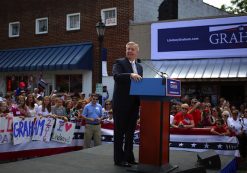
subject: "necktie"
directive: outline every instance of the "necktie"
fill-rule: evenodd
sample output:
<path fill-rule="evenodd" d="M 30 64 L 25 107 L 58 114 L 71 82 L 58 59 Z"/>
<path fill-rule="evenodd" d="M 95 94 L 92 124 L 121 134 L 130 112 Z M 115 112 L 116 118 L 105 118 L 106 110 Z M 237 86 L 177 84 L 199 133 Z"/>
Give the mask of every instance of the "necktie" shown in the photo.
<path fill-rule="evenodd" d="M 134 62 L 132 63 L 131 63 L 133 71 L 135 74 L 138 74 L 136 66 Z"/>

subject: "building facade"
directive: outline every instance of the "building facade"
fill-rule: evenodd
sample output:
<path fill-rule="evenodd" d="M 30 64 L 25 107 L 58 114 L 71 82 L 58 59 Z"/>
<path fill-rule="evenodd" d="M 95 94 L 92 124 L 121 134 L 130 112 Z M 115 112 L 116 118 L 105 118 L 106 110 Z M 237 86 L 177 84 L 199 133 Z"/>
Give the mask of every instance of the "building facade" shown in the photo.
<path fill-rule="evenodd" d="M 185 22 L 190 20 L 211 19 L 230 17 L 228 13 L 222 11 L 205 3 L 201 0 L 190 0 L 186 1 L 180 0 L 175 1 L 164 1 L 159 8 L 159 22 L 147 22 L 131 24 L 130 29 L 130 39 L 140 43 L 141 50 L 140 56 L 143 60 L 143 64 L 145 67 L 144 76 L 149 77 L 153 77 L 157 76 L 156 71 L 166 72 L 169 77 L 180 79 L 182 82 L 182 95 L 188 95 L 192 97 L 202 98 L 209 96 L 213 104 L 217 103 L 220 97 L 224 97 L 233 104 L 238 106 L 242 103 L 247 100 L 247 52 L 245 56 L 237 57 L 223 56 L 217 59 L 213 59 L 209 57 L 204 59 L 198 58 L 193 59 L 189 58 L 181 59 L 179 56 L 168 60 L 154 61 L 150 61 L 151 57 L 152 47 L 151 35 L 152 35 L 151 25 L 157 23 L 167 23 L 166 27 L 169 23 L 178 22 Z M 169 5 L 169 9 L 174 9 L 171 11 L 167 10 Z"/>
<path fill-rule="evenodd" d="M 129 34 L 128 29 L 130 21 L 133 21 L 134 1 L 130 0 L 126 1 L 114 0 L 108 0 L 104 1 L 100 0 L 93 1 L 89 0 L 76 0 L 72 2 L 65 0 L 58 1 L 52 0 L 33 1 L 29 0 L 25 1 L 18 0 L 16 1 L 0 1 L 0 8 L 1 17 L 0 24 L 0 36 L 1 40 L 0 47 L 0 67 L 1 71 L 0 78 L 0 92 L 4 94 L 8 91 L 12 91 L 16 89 L 21 81 L 25 82 L 26 86 L 36 87 L 37 82 L 41 79 L 47 83 L 47 93 L 54 89 L 58 90 L 58 92 L 74 92 L 74 91 L 90 93 L 95 90 L 95 84 L 98 80 L 99 52 L 99 45 L 95 25 L 100 19 L 100 15 L 106 26 L 105 36 L 103 45 L 105 52 L 103 56 L 107 56 L 109 74 L 110 73 L 112 64 L 117 57 L 122 57 L 125 53 L 125 45 L 129 40 Z M 79 64 L 84 62 L 84 65 Z"/>

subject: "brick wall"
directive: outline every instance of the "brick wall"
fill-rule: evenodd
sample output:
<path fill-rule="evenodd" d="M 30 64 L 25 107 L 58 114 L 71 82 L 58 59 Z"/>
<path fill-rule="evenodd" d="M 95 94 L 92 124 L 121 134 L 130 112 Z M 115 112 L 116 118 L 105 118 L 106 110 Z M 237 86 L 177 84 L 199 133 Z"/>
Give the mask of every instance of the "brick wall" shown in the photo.
<path fill-rule="evenodd" d="M 0 50 L 18 48 L 62 44 L 66 44 L 91 41 L 94 46 L 94 59 L 93 82 L 97 80 L 98 73 L 97 69 L 98 65 L 97 57 L 99 56 L 98 41 L 95 26 L 99 19 L 101 9 L 108 8 L 117 7 L 117 25 L 106 27 L 104 43 L 104 47 L 108 49 L 108 74 L 111 74 L 112 64 L 117 57 L 121 57 L 125 55 L 125 45 L 129 40 L 129 21 L 133 19 L 133 0 L 128 0 L 124 1 L 120 0 L 49 0 L 20 0 L 10 1 L 4 0 L 0 2 L 0 13 L 1 17 L 0 22 Z M 66 31 L 66 14 L 77 13 L 81 13 L 81 29 L 76 31 Z M 48 17 L 49 24 L 48 27 L 48 34 L 36 35 L 35 32 L 35 19 L 42 17 Z M 20 24 L 20 37 L 16 38 L 8 38 L 8 27 L 10 22 L 14 22 L 19 20 Z"/>

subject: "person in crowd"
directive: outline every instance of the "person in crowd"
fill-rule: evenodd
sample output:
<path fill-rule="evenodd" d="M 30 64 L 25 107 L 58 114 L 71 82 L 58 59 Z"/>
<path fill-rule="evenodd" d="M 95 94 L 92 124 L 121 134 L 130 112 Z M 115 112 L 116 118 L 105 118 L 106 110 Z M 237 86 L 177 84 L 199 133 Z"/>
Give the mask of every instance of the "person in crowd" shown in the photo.
<path fill-rule="evenodd" d="M 86 94 L 83 92 L 82 91 L 79 95 L 80 99 L 79 97 L 80 100 L 85 100 L 85 98 Z"/>
<path fill-rule="evenodd" d="M 247 136 L 247 108 L 245 108 L 244 112 L 241 117 L 242 118 L 241 123 L 242 124 L 245 135 Z"/>
<path fill-rule="evenodd" d="M 240 156 L 244 158 L 246 157 L 246 136 L 244 132 L 244 128 L 241 122 L 241 120 L 239 116 L 238 115 L 238 110 L 233 110 L 232 113 L 232 117 L 229 117 L 227 121 L 228 126 L 231 132 L 235 133 L 237 138 L 238 138 L 239 142 L 239 146 Z"/>
<path fill-rule="evenodd" d="M 174 117 L 177 113 L 178 113 L 177 108 L 175 104 L 171 106 L 170 115 L 170 126 L 172 124 Z"/>
<path fill-rule="evenodd" d="M 225 110 L 222 112 L 222 119 L 227 123 L 228 118 L 231 116 L 229 111 Z"/>
<path fill-rule="evenodd" d="M 202 121 L 201 113 L 202 115 L 202 113 L 199 108 L 201 104 L 198 100 L 194 98 L 194 99 L 191 100 L 191 107 L 189 109 L 188 114 L 191 114 L 193 117 L 194 123 L 196 128 L 197 127 L 202 127 L 201 121 Z"/>
<path fill-rule="evenodd" d="M 65 103 L 65 110 L 66 116 L 68 120 L 68 121 L 73 122 L 77 121 L 76 120 L 75 112 L 73 110 L 73 104 L 72 100 L 67 100 Z"/>
<path fill-rule="evenodd" d="M 5 96 L 6 101 L 8 109 L 10 110 L 8 111 L 12 111 L 12 108 L 18 106 L 14 104 L 13 103 L 12 97 L 11 93 L 7 93 Z"/>
<path fill-rule="evenodd" d="M 17 107 L 14 107 L 12 108 L 13 116 L 17 116 L 21 118 L 30 117 L 30 113 L 29 112 L 27 104 L 26 106 L 25 96 L 21 95 L 19 95 L 18 98 L 18 103 Z"/>
<path fill-rule="evenodd" d="M 206 127 L 214 125 L 215 121 L 214 117 L 212 116 L 211 105 L 212 104 L 204 102 L 203 105 L 202 117 L 202 121 L 201 122 L 203 127 Z"/>
<path fill-rule="evenodd" d="M 105 104 L 102 110 L 103 114 L 103 118 L 106 119 L 107 122 L 113 122 L 113 117 L 112 104 L 110 100 L 106 100 L 105 103 Z"/>
<path fill-rule="evenodd" d="M 134 134 L 139 114 L 140 99 L 139 96 L 133 96 L 129 94 L 131 80 L 138 82 L 142 79 L 143 73 L 143 69 L 141 65 L 137 62 L 137 58 L 139 50 L 139 45 L 134 42 L 128 42 L 126 45 L 126 57 L 117 59 L 114 65 L 112 70 L 114 81 L 113 106 L 114 128 L 114 159 L 115 165 L 120 166 L 129 167 L 133 164 L 137 164 L 134 157 L 133 148 L 133 142 Z"/>
<path fill-rule="evenodd" d="M 36 102 L 33 94 L 28 94 L 26 101 L 26 104 L 28 108 L 29 113 L 31 117 L 35 117 L 38 116 L 38 104 Z"/>
<path fill-rule="evenodd" d="M 76 93 L 71 96 L 72 98 L 72 106 L 75 107 L 76 106 L 78 101 L 80 97 L 78 93 Z"/>
<path fill-rule="evenodd" d="M 56 105 L 57 97 L 54 93 L 51 97 L 50 95 L 51 101 L 51 106 L 55 106 Z"/>
<path fill-rule="evenodd" d="M 95 146 L 101 145 L 101 121 L 103 117 L 102 112 L 102 107 L 98 102 L 98 95 L 93 93 L 92 96 L 92 101 L 85 106 L 83 111 L 82 116 L 85 120 L 86 122 L 85 126 L 84 139 L 84 148 L 90 148 L 91 146 L 91 140 L 93 137 L 94 145 Z"/>
<path fill-rule="evenodd" d="M 208 97 L 207 95 L 205 98 L 204 96 L 203 103 L 206 104 L 208 103 L 211 104 L 210 99 L 209 95 Z"/>
<path fill-rule="evenodd" d="M 49 96 L 45 96 L 42 102 L 42 103 L 38 108 L 38 114 L 41 118 L 44 117 L 51 117 L 56 118 L 52 115 L 51 108 L 51 101 Z"/>
<path fill-rule="evenodd" d="M 9 113 L 10 113 L 6 102 L 5 101 L 1 101 L 3 102 L 0 102 L 0 117 L 6 117 L 6 118 L 10 116 Z"/>
<path fill-rule="evenodd" d="M 107 87 L 108 86 L 103 86 L 102 100 L 102 105 L 104 108 L 105 102 L 109 97 L 109 93 Z"/>
<path fill-rule="evenodd" d="M 226 125 L 224 120 L 220 118 L 216 120 L 215 127 L 214 125 L 211 129 L 211 133 L 217 135 L 223 136 L 227 136 L 230 135 L 230 132 L 227 126 Z"/>
<path fill-rule="evenodd" d="M 64 106 L 63 107 L 63 102 L 64 102 L 62 98 L 61 97 L 57 97 L 57 101 L 55 106 L 51 106 L 51 111 L 53 115 L 57 118 L 63 119 L 64 121 L 68 121 L 68 118 L 66 116 L 66 110 Z"/>
<path fill-rule="evenodd" d="M 240 115 L 244 115 L 245 108 L 244 104 L 241 104 L 239 107 L 239 113 Z"/>
<path fill-rule="evenodd" d="M 188 114 L 189 106 L 190 105 L 186 104 L 187 103 L 181 105 L 181 111 L 179 112 L 175 115 L 171 126 L 175 128 L 191 128 L 195 127 L 194 120 L 193 121 L 193 116 L 190 114 Z"/>

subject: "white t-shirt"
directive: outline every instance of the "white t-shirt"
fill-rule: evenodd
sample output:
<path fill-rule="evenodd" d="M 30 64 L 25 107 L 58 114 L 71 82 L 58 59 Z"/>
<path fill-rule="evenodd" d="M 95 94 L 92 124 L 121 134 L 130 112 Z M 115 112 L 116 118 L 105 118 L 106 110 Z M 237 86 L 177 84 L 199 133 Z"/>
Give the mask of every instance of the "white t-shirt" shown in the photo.
<path fill-rule="evenodd" d="M 32 110 L 29 106 L 28 109 L 29 112 L 31 117 L 35 117 L 38 116 L 38 107 L 39 107 L 35 102 L 34 107 Z"/>
<path fill-rule="evenodd" d="M 238 117 L 237 120 L 235 120 L 231 117 L 230 116 L 227 120 L 228 127 L 232 130 L 237 134 L 239 134 L 242 130 L 242 126 L 240 121 Z"/>
<path fill-rule="evenodd" d="M 243 131 L 244 129 L 245 134 L 247 134 L 247 118 L 243 118 L 241 122 L 243 126 Z"/>
<path fill-rule="evenodd" d="M 49 117 L 47 116 L 52 114 L 52 112 L 49 112 L 46 107 L 44 113 L 42 110 L 42 106 L 41 104 L 38 108 L 38 111 L 37 111 L 39 115 L 42 115 L 44 117 Z"/>
<path fill-rule="evenodd" d="M 170 115 L 170 124 L 172 124 L 174 117 L 173 115 Z"/>

